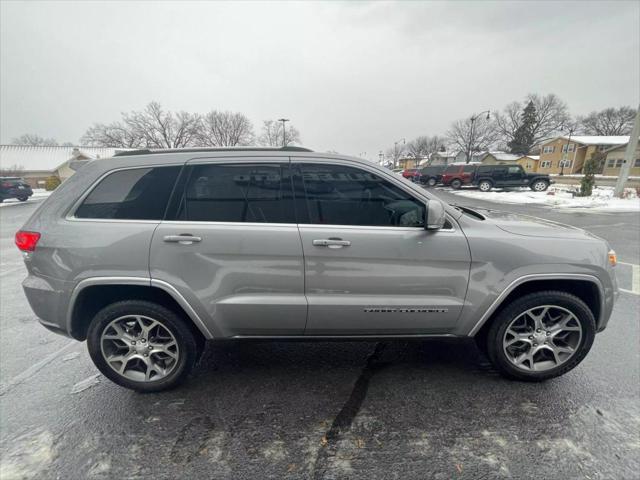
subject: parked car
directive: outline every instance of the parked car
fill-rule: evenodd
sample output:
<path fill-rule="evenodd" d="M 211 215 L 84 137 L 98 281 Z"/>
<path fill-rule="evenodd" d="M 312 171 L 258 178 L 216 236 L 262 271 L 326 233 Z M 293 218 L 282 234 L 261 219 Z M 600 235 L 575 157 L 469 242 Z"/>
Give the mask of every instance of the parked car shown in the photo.
<path fill-rule="evenodd" d="M 139 391 L 158 391 L 178 385 L 192 370 L 207 340 L 348 338 L 421 337 L 474 338 L 499 372 L 510 378 L 537 381 L 562 375 L 578 365 L 589 352 L 596 334 L 606 328 L 618 290 L 614 273 L 616 255 L 605 241 L 583 230 L 527 216 L 447 205 L 421 187 L 404 182 L 388 170 L 361 159 L 313 152 L 299 147 L 227 149 L 144 150 L 119 153 L 107 161 L 91 162 L 59 187 L 14 236 L 29 272 L 22 285 L 31 307 L 46 328 L 86 343 L 96 368 L 115 383 Z"/>
<path fill-rule="evenodd" d="M 404 169 L 400 168 L 394 168 L 396 169 L 392 169 L 392 172 L 396 174 L 402 175 L 404 171 Z"/>
<path fill-rule="evenodd" d="M 465 185 L 470 185 L 472 182 L 476 167 L 480 164 L 476 163 L 453 163 L 446 167 L 442 174 L 441 180 L 443 185 L 450 186 L 455 189 L 459 189 Z"/>
<path fill-rule="evenodd" d="M 0 177 L 0 202 L 2 202 L 6 199 L 17 198 L 18 200 L 23 202 L 27 200 L 33 193 L 31 186 L 23 179 L 19 177 Z"/>
<path fill-rule="evenodd" d="M 420 172 L 420 183 L 421 183 L 429 187 L 433 187 L 442 182 L 442 175 L 446 167 L 445 165 L 439 165 L 435 166 L 430 166 L 422 168 Z"/>
<path fill-rule="evenodd" d="M 489 191 L 494 187 L 521 187 L 525 186 L 531 188 L 531 190 L 540 192 L 546 190 L 552 182 L 548 174 L 527 173 L 521 165 L 481 165 L 477 167 L 472 183 L 477 186 L 480 190 L 485 192 Z"/>
<path fill-rule="evenodd" d="M 419 169 L 406 169 L 402 172 L 402 176 L 414 182 L 419 182 L 421 174 Z"/>

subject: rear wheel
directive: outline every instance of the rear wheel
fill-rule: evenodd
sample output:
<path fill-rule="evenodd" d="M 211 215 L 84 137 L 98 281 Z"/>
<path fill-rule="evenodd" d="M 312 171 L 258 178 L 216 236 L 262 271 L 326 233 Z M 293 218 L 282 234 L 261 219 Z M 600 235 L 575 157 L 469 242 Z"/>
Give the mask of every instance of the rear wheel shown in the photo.
<path fill-rule="evenodd" d="M 450 184 L 453 189 L 457 189 L 456 190 L 461 188 L 462 184 L 461 180 L 458 179 L 454 179 Z"/>
<path fill-rule="evenodd" d="M 575 296 L 561 291 L 546 291 L 530 294 L 516 300 L 506 307 L 494 320 L 488 332 L 486 340 L 486 349 L 489 357 L 494 365 L 504 376 L 515 379 L 531 381 L 541 381 L 565 374 L 576 366 L 585 358 L 593 343 L 595 335 L 595 319 L 592 312 L 582 300 Z"/>
<path fill-rule="evenodd" d="M 25 196 L 19 196 L 21 197 L 17 197 L 19 201 L 23 202 L 28 200 L 29 197 Z"/>
<path fill-rule="evenodd" d="M 432 187 L 434 187 L 437 183 L 436 179 L 432 177 L 431 177 L 426 181 L 427 186 Z"/>
<path fill-rule="evenodd" d="M 540 192 L 544 191 L 548 188 L 549 184 L 547 181 L 543 180 L 538 180 L 534 182 L 533 182 L 530 187 L 533 191 L 537 191 Z"/>
<path fill-rule="evenodd" d="M 90 355 L 94 363 L 101 373 L 118 385 L 141 392 L 152 392 L 170 389 L 184 381 L 192 369 L 198 357 L 198 343 L 194 334 L 181 317 L 172 311 L 158 304 L 146 301 L 130 300 L 115 303 L 106 307 L 96 314 L 88 330 L 87 343 Z"/>
<path fill-rule="evenodd" d="M 483 180 L 479 182 L 478 186 L 481 191 L 486 192 L 490 191 L 492 189 L 493 185 L 491 181 L 487 180 Z"/>

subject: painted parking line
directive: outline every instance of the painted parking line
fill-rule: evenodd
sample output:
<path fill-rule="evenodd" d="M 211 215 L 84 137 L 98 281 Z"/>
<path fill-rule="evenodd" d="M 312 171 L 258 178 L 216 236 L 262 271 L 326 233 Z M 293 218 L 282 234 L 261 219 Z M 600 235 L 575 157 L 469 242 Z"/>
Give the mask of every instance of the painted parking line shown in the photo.
<path fill-rule="evenodd" d="M 618 264 L 627 266 L 631 267 L 631 289 L 620 288 L 621 291 L 638 295 L 640 295 L 640 265 L 630 263 L 622 262 L 618 262 Z"/>

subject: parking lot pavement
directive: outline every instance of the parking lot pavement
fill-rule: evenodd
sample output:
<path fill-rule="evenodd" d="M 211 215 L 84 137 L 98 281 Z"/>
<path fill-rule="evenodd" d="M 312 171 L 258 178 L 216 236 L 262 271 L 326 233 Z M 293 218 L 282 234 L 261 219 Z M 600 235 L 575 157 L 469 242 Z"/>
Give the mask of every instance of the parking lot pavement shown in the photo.
<path fill-rule="evenodd" d="M 538 384 L 514 382 L 501 378 L 470 342 L 418 341 L 342 342 L 227 342 L 210 345 L 193 377 L 182 387 L 171 392 L 141 395 L 119 388 L 98 375 L 83 345 L 55 335 L 38 326 L 18 286 L 25 273 L 10 237 L 36 205 L 22 205 L 0 209 L 0 478 L 293 478 L 416 478 L 549 478 L 634 479 L 640 469 L 640 364 L 638 360 L 640 295 L 622 293 L 607 329 L 597 337 L 591 353 L 579 367 L 561 378 Z M 564 223 L 610 225 L 600 231 L 629 263 L 639 264 L 627 240 L 637 235 L 638 226 L 617 215 L 598 215 L 587 218 L 574 214 L 564 217 Z"/>

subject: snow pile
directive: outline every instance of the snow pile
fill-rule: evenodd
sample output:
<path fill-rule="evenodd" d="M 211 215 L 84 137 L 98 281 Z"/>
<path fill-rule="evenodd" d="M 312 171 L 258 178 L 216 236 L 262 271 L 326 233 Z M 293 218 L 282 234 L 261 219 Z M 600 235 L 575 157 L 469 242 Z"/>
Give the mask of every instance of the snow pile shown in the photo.
<path fill-rule="evenodd" d="M 621 212 L 633 212 L 640 211 L 640 199 L 636 190 L 632 188 L 625 188 L 625 198 L 614 198 L 613 193 L 615 188 L 602 186 L 594 187 L 592 197 L 578 197 L 579 186 L 570 185 L 554 184 L 545 192 L 534 192 L 528 188 L 500 189 L 495 189 L 489 192 L 481 192 L 477 190 L 454 190 L 450 192 L 465 197 L 497 203 L 516 204 L 533 204 L 546 205 L 558 208 L 565 208 L 588 209 L 596 211 Z"/>

